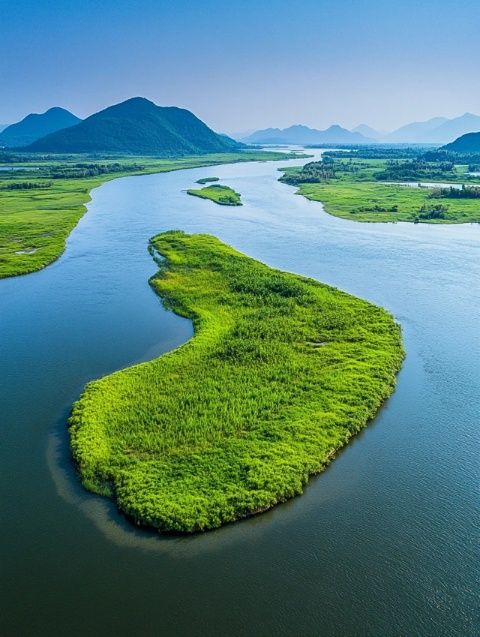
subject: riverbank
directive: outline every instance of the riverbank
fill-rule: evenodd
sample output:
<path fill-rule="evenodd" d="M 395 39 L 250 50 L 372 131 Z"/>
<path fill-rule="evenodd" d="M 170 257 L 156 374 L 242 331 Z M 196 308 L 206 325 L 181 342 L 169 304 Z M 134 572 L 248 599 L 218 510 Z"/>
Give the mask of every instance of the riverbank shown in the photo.
<path fill-rule="evenodd" d="M 71 446 L 85 488 L 115 499 L 119 508 L 138 523 L 164 531 L 191 532 L 210 529 L 267 509 L 302 492 L 309 476 L 323 470 L 335 453 L 374 416 L 382 402 L 391 394 L 403 356 L 399 327 L 385 310 L 310 279 L 272 269 L 207 235 L 187 235 L 179 231 L 163 233 L 151 240 L 151 251 L 160 253 L 159 270 L 150 283 L 171 310 L 194 321 L 195 336 L 181 348 L 152 361 L 126 369 L 89 384 L 73 410 L 70 422 Z"/>
<path fill-rule="evenodd" d="M 423 155 L 416 156 L 413 149 L 367 149 L 343 152 L 335 151 L 324 151 L 321 161 L 307 163 L 301 168 L 287 168 L 279 181 L 298 187 L 297 193 L 312 201 L 320 201 L 329 214 L 354 221 L 371 222 L 402 222 L 443 224 L 480 223 L 480 200 L 469 196 L 468 186 L 472 189 L 479 185 L 478 179 L 469 173 L 467 165 L 456 165 L 452 162 L 427 161 Z M 432 187 L 438 184 L 437 188 L 407 187 L 414 186 L 426 181 Z M 452 185 L 455 191 L 444 190 L 446 185 Z M 463 190 L 462 184 L 468 184 Z"/>
<path fill-rule="evenodd" d="M 110 180 L 130 175 L 143 175 L 197 167 L 249 161 L 276 161 L 288 158 L 288 153 L 245 151 L 237 153 L 215 154 L 166 160 L 159 160 L 147 157 L 93 158 L 87 156 L 49 157 L 42 159 L 34 155 L 15 155 L 15 163 L 7 163 L 0 158 L 0 278 L 30 273 L 42 269 L 57 259 L 63 252 L 67 238 L 85 212 L 93 189 Z"/>

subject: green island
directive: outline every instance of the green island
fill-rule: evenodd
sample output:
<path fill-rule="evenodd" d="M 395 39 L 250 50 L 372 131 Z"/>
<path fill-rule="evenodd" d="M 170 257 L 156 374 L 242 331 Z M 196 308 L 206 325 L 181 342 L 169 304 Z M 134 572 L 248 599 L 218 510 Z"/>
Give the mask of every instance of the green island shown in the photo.
<path fill-rule="evenodd" d="M 229 153 L 208 154 L 172 159 L 161 159 L 149 157 L 113 156 L 55 155 L 40 156 L 36 154 L 0 152 L 0 278 L 29 273 L 43 268 L 58 258 L 65 248 L 66 239 L 86 210 L 85 204 L 90 200 L 91 190 L 112 179 L 125 176 L 149 174 L 205 166 L 247 161 L 276 161 L 291 158 L 292 154 L 251 151 L 240 151 Z"/>
<path fill-rule="evenodd" d="M 185 192 L 190 195 L 210 200 L 220 205 L 235 206 L 242 206 L 241 195 L 231 188 L 227 186 L 216 184 L 211 185 L 200 189 L 189 189 Z"/>
<path fill-rule="evenodd" d="M 472 174 L 480 162 L 480 155 L 462 155 L 440 151 L 429 151 L 407 148 L 369 148 L 349 151 L 328 151 L 323 154 L 321 161 L 307 163 L 302 168 L 287 168 L 279 181 L 298 186 L 297 193 L 311 200 L 322 202 L 326 211 L 332 215 L 356 221 L 371 222 L 454 223 L 480 222 L 480 179 Z"/>
<path fill-rule="evenodd" d="M 152 238 L 149 249 L 160 269 L 149 282 L 170 310 L 193 321 L 194 335 L 190 341 L 159 358 L 120 371 L 88 384 L 73 408 L 69 425 L 71 447 L 83 485 L 90 491 L 113 498 L 120 510 L 136 522 L 166 532 L 188 533 L 210 529 L 261 512 L 302 492 L 309 477 L 322 471 L 341 447 L 367 424 L 393 390 L 403 357 L 400 327 L 386 310 L 314 280 L 276 270 L 244 255 L 209 235 L 188 235 L 180 231 L 169 231 Z"/>
<path fill-rule="evenodd" d="M 206 178 L 202 178 L 196 181 L 197 184 L 199 184 L 203 185 L 208 183 L 220 181 L 218 177 L 204 177 Z"/>

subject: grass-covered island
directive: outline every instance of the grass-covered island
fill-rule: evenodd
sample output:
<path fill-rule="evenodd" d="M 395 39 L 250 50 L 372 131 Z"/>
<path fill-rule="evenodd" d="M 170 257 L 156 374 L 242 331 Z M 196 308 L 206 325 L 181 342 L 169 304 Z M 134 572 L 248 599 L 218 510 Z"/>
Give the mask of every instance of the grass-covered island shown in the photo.
<path fill-rule="evenodd" d="M 373 417 L 384 400 L 391 394 L 403 357 L 400 328 L 386 310 L 311 279 L 273 269 L 238 252 L 213 237 L 173 231 L 154 236 L 149 247 L 160 267 L 149 283 L 173 312 L 193 319 L 195 334 L 189 342 L 160 358 L 118 372 L 89 384 L 73 409 L 70 421 L 71 449 L 85 488 L 113 498 L 120 509 L 138 523 L 173 532 L 191 532 L 210 529 L 267 509 L 302 492 L 309 476 L 322 471 L 336 452 Z"/>
<path fill-rule="evenodd" d="M 216 177 L 206 177 L 197 180 L 196 183 L 199 184 L 203 185 L 209 183 L 218 182 L 220 178 Z"/>
<path fill-rule="evenodd" d="M 465 155 L 411 148 L 391 148 L 376 147 L 347 151 L 326 151 L 320 161 L 306 163 L 303 167 L 286 169 L 280 180 L 298 187 L 297 193 L 311 200 L 322 202 L 326 211 L 332 215 L 357 221 L 372 222 L 455 223 L 480 222 L 480 200 L 478 196 L 480 181 L 475 170 L 480 162 L 480 156 Z"/>
<path fill-rule="evenodd" d="M 241 199 L 241 195 L 231 188 L 227 186 L 217 184 L 213 184 L 200 189 L 188 189 L 187 194 L 206 199 L 208 199 L 220 205 L 237 206 L 242 205 Z"/>

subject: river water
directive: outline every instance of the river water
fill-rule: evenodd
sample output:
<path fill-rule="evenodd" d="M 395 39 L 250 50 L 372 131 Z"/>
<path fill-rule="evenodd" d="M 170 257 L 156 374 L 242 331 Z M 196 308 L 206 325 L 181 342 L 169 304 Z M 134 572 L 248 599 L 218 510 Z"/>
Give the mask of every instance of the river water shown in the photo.
<path fill-rule="evenodd" d="M 257 162 L 114 180 L 94 191 L 89 209 L 69 239 L 65 254 L 41 273 L 0 281 L 0 440 L 2 636 L 50 635 L 355 636 L 478 636 L 478 522 L 480 347 L 478 334 L 480 225 L 449 226 L 357 223 L 328 216 L 319 204 L 294 195 L 294 189 L 277 181 L 279 164 Z M 304 495 L 259 516 L 206 534 L 181 538 L 166 538 L 132 527 L 109 501 L 89 494 L 80 487 L 70 460 L 65 420 L 86 381 L 169 350 L 190 337 L 191 323 L 164 310 L 146 281 L 156 268 L 146 250 L 149 236 L 171 228 L 210 233 L 272 266 L 308 275 L 387 307 L 402 325 L 407 355 L 395 392 L 373 423 L 341 452 L 325 473 L 311 481 Z M 224 207 L 184 194 L 198 177 L 216 176 L 242 194 L 243 208 Z"/>

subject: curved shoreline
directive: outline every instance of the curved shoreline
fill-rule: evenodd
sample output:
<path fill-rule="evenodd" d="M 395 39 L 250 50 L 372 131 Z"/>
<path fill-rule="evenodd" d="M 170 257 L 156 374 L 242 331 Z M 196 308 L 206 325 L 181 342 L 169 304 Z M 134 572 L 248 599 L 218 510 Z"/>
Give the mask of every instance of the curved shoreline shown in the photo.
<path fill-rule="evenodd" d="M 155 259 L 161 270 L 149 281 L 168 309 L 193 320 L 194 338 L 160 358 L 120 371 L 89 384 L 72 411 L 70 426 L 72 450 L 85 488 L 113 498 L 121 510 L 137 523 L 169 532 L 188 533 L 211 529 L 262 512 L 301 493 L 310 476 L 321 473 L 339 449 L 369 422 L 392 391 L 403 357 L 400 328 L 384 309 L 313 280 L 271 268 L 240 253 L 208 235 L 186 235 L 179 231 L 168 231 L 152 239 L 150 251 L 157 250 L 164 259 Z"/>

